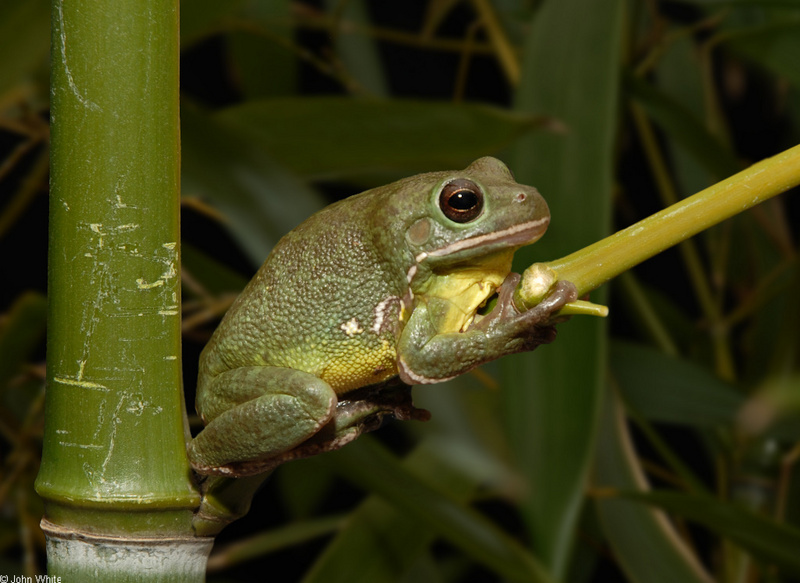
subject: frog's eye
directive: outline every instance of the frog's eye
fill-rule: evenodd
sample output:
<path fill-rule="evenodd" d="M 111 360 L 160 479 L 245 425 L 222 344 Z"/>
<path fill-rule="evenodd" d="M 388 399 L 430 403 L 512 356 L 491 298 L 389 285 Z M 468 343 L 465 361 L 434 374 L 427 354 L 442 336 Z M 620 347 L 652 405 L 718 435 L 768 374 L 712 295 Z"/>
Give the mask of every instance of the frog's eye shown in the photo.
<path fill-rule="evenodd" d="M 461 223 L 470 222 L 481 214 L 484 204 L 483 194 L 479 186 L 467 179 L 457 179 L 450 182 L 443 187 L 439 197 L 439 206 L 446 217 L 454 222 Z"/>

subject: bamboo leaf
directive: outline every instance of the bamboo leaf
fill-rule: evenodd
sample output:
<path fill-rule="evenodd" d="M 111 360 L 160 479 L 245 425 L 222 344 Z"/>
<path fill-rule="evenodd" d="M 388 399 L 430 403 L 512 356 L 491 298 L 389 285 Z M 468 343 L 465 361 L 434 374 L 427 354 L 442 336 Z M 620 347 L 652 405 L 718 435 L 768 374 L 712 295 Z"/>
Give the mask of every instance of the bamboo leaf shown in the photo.
<path fill-rule="evenodd" d="M 692 552 L 678 536 L 672 525 L 663 514 L 636 504 L 630 500 L 600 498 L 596 503 L 602 527 L 620 565 L 632 583 L 672 583 L 678 581 L 686 583 L 710 583 L 712 579 L 705 571 Z M 595 470 L 594 485 L 599 489 L 612 488 L 630 490 L 637 489 L 642 490 L 648 487 L 629 435 L 621 403 L 618 397 L 609 391 L 601 419 Z"/>
<path fill-rule="evenodd" d="M 388 501 L 377 495 L 371 495 L 349 517 L 346 524 L 317 559 L 304 579 L 304 583 L 378 583 L 382 582 L 393 583 L 401 576 L 409 577 L 415 564 L 423 558 L 436 536 L 435 530 L 427 523 L 397 508 Z M 463 504 L 474 492 L 478 484 L 464 477 L 461 473 L 452 469 L 448 458 L 442 458 L 423 444 L 417 448 L 402 461 L 403 467 L 415 474 L 424 476 L 436 487 L 444 491 Z M 353 568 L 353 557 L 359 557 L 358 568 Z M 316 469 L 323 464 L 315 463 Z"/>
<path fill-rule="evenodd" d="M 255 265 L 260 265 L 278 239 L 323 206 L 320 197 L 300 180 L 271 159 L 248 134 L 235 127 L 231 127 L 185 106 L 182 112 L 182 134 L 183 142 L 182 165 L 183 193 L 205 197 L 214 203 L 228 219 L 230 232 L 236 238 Z"/>
<path fill-rule="evenodd" d="M 251 1 L 244 3 L 238 17 L 247 23 L 247 30 L 233 31 L 227 35 L 227 46 L 232 59 L 231 66 L 236 79 L 244 95 L 249 99 L 290 95 L 295 88 L 298 75 L 298 63 L 291 48 L 295 31 L 292 27 L 274 23 L 291 22 L 291 9 L 289 0 Z"/>
<path fill-rule="evenodd" d="M 343 449 L 326 456 L 326 461 L 344 478 L 369 491 L 376 493 L 406 515 L 423 522 L 439 534 L 461 549 L 470 557 L 511 580 L 548 582 L 552 581 L 541 564 L 518 543 L 481 515 L 404 469 L 402 465 L 373 439 L 363 435 L 358 441 Z"/>
<path fill-rule="evenodd" d="M 278 163 L 302 176 L 334 178 L 359 176 L 372 172 L 409 172 L 462 167 L 478 157 L 495 152 L 511 143 L 519 136 L 542 125 L 546 120 L 540 116 L 515 113 L 485 105 L 453 105 L 448 103 L 399 100 L 364 100 L 336 97 L 314 97 L 252 102 L 228 109 L 218 115 L 218 119 L 246 136 L 252 143 L 257 144 Z"/>
<path fill-rule="evenodd" d="M 654 86 L 662 90 L 664 94 L 686 109 L 694 121 L 701 120 L 704 128 L 709 128 L 709 123 L 706 115 L 707 99 L 705 94 L 706 90 L 703 84 L 703 68 L 698 49 L 695 44 L 694 37 L 687 35 L 675 39 L 656 66 Z M 669 151 L 675 170 L 675 181 L 679 191 L 684 196 L 698 191 L 714 181 L 712 172 L 689 150 L 675 139 L 666 141 L 665 148 Z M 731 163 L 736 161 L 732 153 L 723 148 Z M 668 132 L 673 129 L 671 125 L 664 125 L 661 130 Z M 651 110 L 650 115 L 655 118 Z"/>
<path fill-rule="evenodd" d="M 516 100 L 517 110 L 552 115 L 566 126 L 564 134 L 540 133 L 523 138 L 515 149 L 515 163 L 511 165 L 519 181 L 537 186 L 550 205 L 552 221 L 548 234 L 540 242 L 517 253 L 519 262 L 529 266 L 535 259 L 554 258 L 602 238 L 608 231 L 613 178 L 613 144 L 615 138 L 623 3 L 618 1 L 570 0 L 544 3 L 536 17 L 523 55 L 523 78 Z M 522 506 L 534 548 L 558 579 L 565 574 L 583 499 L 586 478 L 591 461 L 605 359 L 605 331 L 603 322 L 576 319 L 560 327 L 558 342 L 521 357 L 503 360 L 506 424 L 514 458 L 528 482 L 529 494 Z M 592 298 L 602 303 L 602 293 Z"/>
<path fill-rule="evenodd" d="M 227 266 L 217 261 L 191 245 L 184 243 L 182 247 L 182 267 L 202 284 L 206 290 L 213 294 L 228 292 L 240 292 L 247 283 L 248 279 Z M 186 288 L 183 293 L 191 293 L 191 288 Z"/>
<path fill-rule="evenodd" d="M 181 48 L 185 49 L 207 37 L 219 32 L 220 23 L 239 12 L 247 0 L 227 0 L 223 3 L 216 0 L 183 0 L 181 4 L 180 24 L 181 30 Z"/>
<path fill-rule="evenodd" d="M 705 526 L 717 534 L 731 540 L 767 564 L 774 564 L 796 575 L 800 573 L 800 557 L 796 551 L 800 546 L 800 529 L 776 522 L 745 508 L 707 496 L 692 495 L 669 491 L 655 491 L 646 493 L 621 493 L 626 498 L 646 503 Z"/>
<path fill-rule="evenodd" d="M 718 179 L 724 178 L 736 173 L 741 168 L 732 152 L 728 149 L 707 130 L 699 119 L 687 108 L 652 85 L 629 74 L 625 79 L 625 88 L 632 96 L 673 140 L 690 154 Z"/>
<path fill-rule="evenodd" d="M 433 412 L 432 419 L 427 423 L 409 425 L 408 429 L 413 430 L 423 439 L 425 444 L 461 474 L 482 485 L 484 489 L 508 494 L 518 492 L 520 485 L 520 478 L 515 469 L 509 464 L 506 437 L 500 412 L 500 391 L 492 388 L 499 373 L 498 363 L 490 363 L 474 373 L 460 376 L 450 381 L 436 385 L 435 390 L 422 390 L 415 393 L 414 400 L 416 405 Z"/>
<path fill-rule="evenodd" d="M 208 571 L 215 571 L 227 568 L 300 543 L 329 534 L 339 529 L 345 521 L 345 516 L 335 515 L 316 519 L 294 522 L 282 527 L 269 530 L 235 542 L 219 548 L 209 557 L 208 566 Z"/>
<path fill-rule="evenodd" d="M 296 520 L 310 518 L 322 506 L 332 489 L 336 487 L 336 474 L 323 464 L 317 462 L 316 458 L 309 458 L 305 460 L 298 460 L 291 464 L 285 464 L 275 476 L 276 484 L 282 506 L 288 515 Z"/>
<path fill-rule="evenodd" d="M 353 34 L 347 31 L 355 26 L 368 28 L 369 24 L 367 9 L 362 0 L 350 0 L 343 3 L 338 0 L 326 0 L 325 4 L 336 14 L 338 24 L 343 21 L 333 32 L 333 36 L 338 55 L 356 87 L 350 87 L 354 93 L 365 93 L 373 96 L 386 97 L 389 93 L 378 51 L 373 39 L 366 35 Z"/>
<path fill-rule="evenodd" d="M 47 57 L 49 45 L 49 3 L 45 0 L 4 0 L 0 5 L 0 53 L 3 57 L 0 67 L 0 96 L 24 78 L 32 73 L 34 69 L 44 65 Z"/>
<path fill-rule="evenodd" d="M 0 328 L 0 396 L 4 397 L 9 380 L 18 372 L 42 338 L 45 330 L 47 301 L 44 296 L 36 292 L 26 292 L 16 299 L 7 313 L 2 316 Z"/>
<path fill-rule="evenodd" d="M 461 0 L 431 0 L 427 5 L 424 21 L 420 34 L 424 38 L 431 38 L 436 32 L 442 23 L 455 7 L 459 4 Z"/>
<path fill-rule="evenodd" d="M 788 80 L 796 88 L 800 89 L 800 69 L 797 65 L 800 60 L 800 23 L 795 22 L 778 22 L 725 33 L 723 37 L 724 45 L 769 69 Z"/>
<path fill-rule="evenodd" d="M 698 364 L 670 356 L 650 348 L 622 342 L 616 342 L 611 345 L 611 367 L 623 397 L 636 411 L 652 421 L 689 425 L 706 428 L 731 425 L 744 399 L 735 389 Z"/>

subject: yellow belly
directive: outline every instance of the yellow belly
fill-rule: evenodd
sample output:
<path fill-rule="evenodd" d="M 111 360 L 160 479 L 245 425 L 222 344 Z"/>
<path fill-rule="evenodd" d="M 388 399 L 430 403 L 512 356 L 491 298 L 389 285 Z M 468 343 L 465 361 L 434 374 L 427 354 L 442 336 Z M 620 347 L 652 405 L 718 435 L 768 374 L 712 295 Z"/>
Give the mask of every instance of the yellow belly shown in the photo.
<path fill-rule="evenodd" d="M 320 377 L 332 387 L 337 394 L 341 395 L 354 389 L 384 381 L 397 374 L 396 353 L 395 346 L 384 338 L 377 347 L 354 343 L 350 347 L 347 352 L 336 356 L 321 370 Z"/>

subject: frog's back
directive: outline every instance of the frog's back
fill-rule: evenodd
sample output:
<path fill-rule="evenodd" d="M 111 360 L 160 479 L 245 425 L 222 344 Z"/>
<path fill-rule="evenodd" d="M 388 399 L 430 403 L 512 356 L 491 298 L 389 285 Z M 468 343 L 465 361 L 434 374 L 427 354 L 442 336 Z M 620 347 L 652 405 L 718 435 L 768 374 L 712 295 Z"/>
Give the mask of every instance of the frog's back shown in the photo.
<path fill-rule="evenodd" d="M 376 245 L 376 226 L 370 219 L 378 211 L 375 198 L 365 193 L 324 209 L 300 225 L 281 240 L 226 315 L 202 355 L 199 388 L 212 377 L 230 369 L 247 366 L 278 366 L 303 370 L 324 379 L 339 393 L 384 380 L 396 373 L 395 336 L 398 330 L 402 299 L 407 283 L 403 269 L 388 259 Z"/>

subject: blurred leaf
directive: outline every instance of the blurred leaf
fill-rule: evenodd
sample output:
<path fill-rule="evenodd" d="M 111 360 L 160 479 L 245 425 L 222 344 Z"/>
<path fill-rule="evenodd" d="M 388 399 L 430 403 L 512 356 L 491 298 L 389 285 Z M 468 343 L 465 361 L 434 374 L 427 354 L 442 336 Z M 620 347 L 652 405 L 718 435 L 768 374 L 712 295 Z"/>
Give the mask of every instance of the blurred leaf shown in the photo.
<path fill-rule="evenodd" d="M 3 0 L 0 4 L 0 56 L 0 96 L 28 76 L 32 75 L 33 70 L 45 64 L 50 44 L 50 3 L 46 0 Z"/>
<path fill-rule="evenodd" d="M 691 425 L 707 428 L 731 425 L 744 399 L 735 389 L 698 364 L 670 356 L 651 348 L 623 342 L 613 342 L 610 350 L 611 368 L 624 400 L 644 417 L 652 421 Z"/>
<path fill-rule="evenodd" d="M 374 40 L 367 35 L 352 33 L 353 25 L 360 27 L 368 28 L 369 24 L 368 14 L 363 0 L 326 0 L 325 5 L 337 16 L 337 23 L 342 22 L 332 33 L 338 56 L 356 87 L 350 89 L 355 93 L 364 93 L 378 97 L 386 97 L 389 93 L 380 57 Z"/>
<path fill-rule="evenodd" d="M 406 516 L 422 522 L 466 553 L 470 558 L 483 564 L 510 580 L 547 582 L 551 580 L 539 562 L 517 542 L 480 514 L 461 503 L 450 494 L 443 492 L 404 468 L 399 461 L 369 436 L 362 436 L 358 441 L 341 450 L 326 455 L 326 463 L 330 463 L 341 476 L 368 491 L 376 493 Z"/>
<path fill-rule="evenodd" d="M 407 572 L 403 574 L 402 578 L 396 579 L 397 583 L 417 583 L 421 582 L 430 583 L 443 583 L 456 580 L 456 578 L 451 576 L 444 578 L 436 562 L 430 553 L 423 553 L 415 562 Z"/>
<path fill-rule="evenodd" d="M 481 105 L 455 105 L 444 102 L 317 97 L 272 100 L 249 103 L 223 111 L 217 118 L 248 137 L 249 142 L 258 144 L 278 162 L 302 176 L 320 178 L 360 176 L 370 172 L 396 171 L 409 172 L 462 167 L 480 156 L 492 153 L 510 144 L 514 139 L 546 122 L 541 116 L 510 113 L 503 109 Z"/>
<path fill-rule="evenodd" d="M 494 0 L 492 3 L 502 23 L 504 30 L 514 44 L 523 45 L 529 35 L 530 31 L 529 25 L 537 7 L 538 9 L 538 3 L 533 3 L 528 0 Z"/>
<path fill-rule="evenodd" d="M 580 535 L 576 541 L 567 574 L 564 580 L 570 583 L 592 583 L 600 557 L 606 552 L 606 543 L 597 512 L 593 505 L 587 503 L 582 510 L 578 528 Z"/>
<path fill-rule="evenodd" d="M 244 0 L 240 18 L 248 23 L 247 30 L 234 31 L 227 35 L 229 51 L 232 57 L 231 70 L 247 99 L 282 96 L 291 94 L 296 87 L 298 65 L 296 56 L 290 47 L 294 42 L 294 29 L 286 24 L 275 25 L 274 21 L 291 22 L 291 2 L 287 0 Z"/>
<path fill-rule="evenodd" d="M 334 481 L 336 477 L 333 471 L 315 457 L 295 461 L 290 464 L 285 464 L 273 476 L 278 488 L 282 508 L 294 519 L 307 519 L 311 517 L 335 486 Z"/>
<path fill-rule="evenodd" d="M 212 294 L 217 294 L 225 292 L 240 292 L 248 282 L 247 278 L 210 257 L 190 244 L 182 243 L 181 248 L 181 259 L 182 267 L 186 270 Z M 184 293 L 191 292 L 190 287 L 184 287 Z"/>
<path fill-rule="evenodd" d="M 273 160 L 248 133 L 185 106 L 182 111 L 182 181 L 184 194 L 203 197 L 213 203 L 225 216 L 228 221 L 227 227 L 243 248 L 255 265 L 260 265 L 276 242 L 287 232 L 323 206 L 321 199 L 316 193 Z"/>
<path fill-rule="evenodd" d="M 46 186 L 50 167 L 50 155 L 49 148 L 41 148 L 33 164 L 28 171 L 26 179 L 21 182 L 15 192 L 9 196 L 0 211 L 0 239 L 4 238 L 15 226 L 20 219 L 31 207 Z M 9 169 L 14 163 L 13 156 L 3 161 L 0 165 L 3 169 Z"/>
<path fill-rule="evenodd" d="M 521 249 L 517 254 L 518 265 L 526 266 L 537 260 L 556 259 L 604 237 L 609 229 L 613 180 L 614 146 L 617 118 L 623 1 L 570 0 L 544 3 L 535 18 L 523 54 L 523 77 L 515 103 L 518 110 L 555 116 L 567 127 L 563 134 L 538 133 L 519 140 L 512 169 L 520 182 L 535 185 L 547 199 L 553 219 L 547 235 L 533 246 Z M 536 551 L 559 580 L 566 573 L 594 448 L 594 436 L 606 359 L 605 324 L 597 319 L 575 319 L 560 326 L 558 341 L 532 353 L 503 359 L 505 418 L 514 459 L 526 479 L 529 492 L 521 507 Z M 603 303 L 603 290 L 592 298 Z"/>
<path fill-rule="evenodd" d="M 0 394 L 6 391 L 9 382 L 14 375 L 18 373 L 30 357 L 33 351 L 43 339 L 46 325 L 47 301 L 43 295 L 37 292 L 25 292 L 17 298 L 6 315 L 0 330 Z"/>
<path fill-rule="evenodd" d="M 694 354 L 699 348 L 704 350 L 708 339 L 697 334 L 697 326 L 685 309 L 677 303 L 676 298 L 670 295 L 669 290 L 644 283 L 642 279 L 641 286 L 642 292 L 657 314 L 669 335 L 679 346 L 686 347 L 687 352 Z M 637 327 L 641 325 L 640 321 L 634 323 Z M 630 309 L 626 304 L 623 309 Z M 638 275 L 635 267 L 633 273 Z M 634 318 L 639 317 L 635 313 Z"/>
<path fill-rule="evenodd" d="M 621 274 L 614 282 L 615 293 L 620 293 L 619 297 L 622 309 L 630 315 L 630 320 L 640 336 L 647 339 L 665 353 L 677 355 L 679 351 L 662 314 L 656 309 L 652 298 L 647 294 L 633 270 Z"/>
<path fill-rule="evenodd" d="M 433 414 L 431 420 L 423 424 L 409 424 L 406 428 L 425 439 L 425 445 L 461 472 L 490 491 L 496 491 L 512 496 L 518 493 L 521 486 L 519 476 L 510 466 L 508 458 L 508 447 L 501 416 L 500 391 L 487 387 L 486 382 L 493 382 L 499 372 L 495 363 L 491 363 L 478 370 L 432 387 L 424 387 L 414 393 L 414 401 L 417 406 L 430 410 Z"/>
<path fill-rule="evenodd" d="M 442 24 L 444 20 L 448 17 L 455 7 L 460 4 L 463 0 L 431 0 L 427 3 L 426 12 L 422 28 L 419 35 L 425 38 L 429 38 L 433 37 L 437 30 Z"/>
<path fill-rule="evenodd" d="M 685 2 L 708 8 L 733 8 L 756 9 L 758 8 L 793 9 L 797 7 L 796 0 L 681 0 Z"/>
<path fill-rule="evenodd" d="M 795 443 L 800 442 L 800 415 L 776 419 L 768 429 L 765 436 L 776 439 L 785 443 Z M 800 525 L 800 515 L 794 522 Z M 794 479 L 790 483 L 797 483 Z"/>
<path fill-rule="evenodd" d="M 746 324 L 746 332 L 743 345 L 747 356 L 741 363 L 742 375 L 748 385 L 760 384 L 766 376 L 779 375 L 798 370 L 800 352 L 798 348 L 800 325 L 800 309 L 797 300 L 800 289 L 800 264 L 794 259 L 787 263 L 783 258 L 784 252 L 777 248 L 773 235 L 781 230 L 781 225 L 776 219 L 792 220 L 786 213 L 785 203 L 791 204 L 791 198 L 785 198 L 774 205 L 765 205 L 758 211 L 765 211 L 764 217 L 767 221 L 758 224 L 753 213 L 736 217 L 731 222 L 731 230 L 728 275 L 732 283 L 740 289 L 748 289 L 750 297 L 743 298 L 742 303 L 746 306 L 749 301 L 756 300 L 752 307 L 752 313 Z M 782 261 L 787 268 L 779 268 Z M 774 212 L 771 217 L 766 211 Z"/>
<path fill-rule="evenodd" d="M 654 86 L 629 74 L 625 79 L 625 87 L 637 101 L 658 124 L 660 128 L 718 179 L 721 179 L 736 173 L 740 167 L 732 152 L 722 145 L 684 105 L 675 101 Z"/>
<path fill-rule="evenodd" d="M 665 95 L 686 110 L 686 114 L 692 116 L 694 122 L 703 123 L 706 117 L 706 100 L 703 76 L 703 69 L 693 35 L 685 35 L 675 39 L 657 64 L 655 85 L 661 89 Z M 678 190 L 684 197 L 696 193 L 713 183 L 714 172 L 706 166 L 685 146 L 678 139 L 666 141 L 665 148 L 669 151 L 674 162 Z M 730 160 L 726 164 L 736 163 L 732 153 L 726 151 L 724 155 Z M 703 127 L 707 128 L 707 122 Z"/>
<path fill-rule="evenodd" d="M 346 524 L 321 554 L 305 578 L 303 583 L 356 583 L 360 581 L 367 583 L 395 583 L 399 577 L 410 578 L 416 563 L 425 560 L 426 552 L 436 537 L 436 532 L 430 525 L 402 511 L 377 495 L 371 495 L 350 516 Z M 402 461 L 403 466 L 417 475 L 423 475 L 433 485 L 449 493 L 455 499 L 463 503 L 474 493 L 477 483 L 467 479 L 451 467 L 449 459 L 439 457 L 424 444 L 417 448 Z M 353 557 L 360 557 L 357 569 L 353 565 Z"/>
<path fill-rule="evenodd" d="M 739 427 L 748 435 L 758 435 L 777 421 L 792 420 L 797 424 L 800 407 L 800 374 L 792 375 L 777 375 L 767 378 L 753 395 L 749 398 L 740 411 L 737 419 Z M 779 428 L 785 432 L 789 427 Z"/>
<path fill-rule="evenodd" d="M 692 551 L 677 534 L 673 526 L 663 514 L 624 499 L 598 498 L 596 504 L 605 535 L 616 557 L 631 583 L 709 583 L 713 580 L 700 564 Z M 648 486 L 629 435 L 622 406 L 617 396 L 609 390 L 601 419 L 594 480 L 594 486 L 598 489 L 646 490 Z"/>
<path fill-rule="evenodd" d="M 720 36 L 725 46 L 747 57 L 788 80 L 796 88 L 800 89 L 800 38 L 800 22 L 796 21 L 790 22 L 781 22 L 752 27 L 739 31 L 733 31 Z"/>
<path fill-rule="evenodd" d="M 334 532 L 341 527 L 345 520 L 345 515 L 335 515 L 309 520 L 290 523 L 284 526 L 266 531 L 215 549 L 208 562 L 209 571 L 218 570 L 242 563 L 285 548 L 294 545 Z"/>
<path fill-rule="evenodd" d="M 182 0 L 180 7 L 181 48 L 185 49 L 211 35 L 218 34 L 221 28 L 221 24 L 228 18 L 239 13 L 247 0 L 227 0 L 223 2 L 216 0 Z"/>
<path fill-rule="evenodd" d="M 737 544 L 767 564 L 779 566 L 796 575 L 800 573 L 800 556 L 797 551 L 800 546 L 800 529 L 784 524 L 779 523 L 735 504 L 707 496 L 692 495 L 669 491 L 654 491 L 649 493 L 625 492 L 621 496 L 656 506 L 664 510 L 705 526 L 717 534 L 724 537 Z"/>

